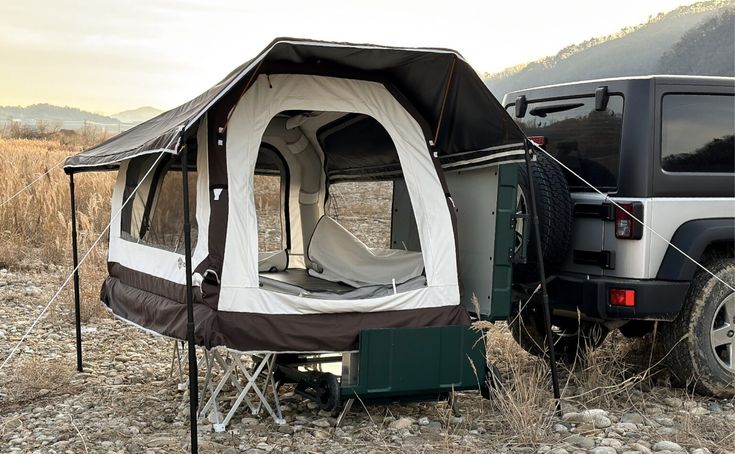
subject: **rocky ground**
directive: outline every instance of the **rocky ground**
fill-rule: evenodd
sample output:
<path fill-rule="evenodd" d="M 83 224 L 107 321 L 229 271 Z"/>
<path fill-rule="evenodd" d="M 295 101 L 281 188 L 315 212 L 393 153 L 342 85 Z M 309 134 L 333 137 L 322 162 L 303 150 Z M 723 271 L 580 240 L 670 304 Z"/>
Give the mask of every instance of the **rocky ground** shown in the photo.
<path fill-rule="evenodd" d="M 495 401 L 483 401 L 475 391 L 458 395 L 459 416 L 454 416 L 444 402 L 364 407 L 356 404 L 338 429 L 332 416 L 318 411 L 312 403 L 288 394 L 283 396 L 286 425 L 278 427 L 267 416 L 254 417 L 241 409 L 224 433 L 212 433 L 209 420 L 200 423 L 201 452 L 296 453 L 468 452 L 577 453 L 646 453 L 655 452 L 722 453 L 735 452 L 735 409 L 733 402 L 688 395 L 683 391 L 635 379 L 610 389 L 563 373 L 565 399 L 561 417 L 553 416 L 553 404 L 548 397 L 548 378 L 539 362 L 518 351 L 508 353 L 511 344 L 502 328 L 492 332 L 490 355 L 497 358 L 506 382 Z M 19 352 L 0 372 L 0 452 L 184 452 L 188 450 L 188 391 L 177 391 L 177 376 L 171 376 L 172 341 L 154 336 L 103 315 L 92 318 L 84 326 L 84 373 L 75 372 L 74 332 L 67 296 L 37 325 Z M 63 271 L 39 265 L 19 271 L 0 270 L 0 361 L 5 358 L 64 278 Z M 589 378 L 589 370 L 579 370 L 579 374 Z"/>

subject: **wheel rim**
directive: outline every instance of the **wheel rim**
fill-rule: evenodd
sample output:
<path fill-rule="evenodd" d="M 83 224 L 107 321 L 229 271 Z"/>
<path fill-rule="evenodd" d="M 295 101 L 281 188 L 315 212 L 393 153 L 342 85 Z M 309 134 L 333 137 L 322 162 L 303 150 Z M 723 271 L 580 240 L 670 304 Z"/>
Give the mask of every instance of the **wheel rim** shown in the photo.
<path fill-rule="evenodd" d="M 732 372 L 735 372 L 735 292 L 725 298 L 719 305 L 715 312 L 710 335 L 711 346 L 718 362 L 725 368 Z"/>

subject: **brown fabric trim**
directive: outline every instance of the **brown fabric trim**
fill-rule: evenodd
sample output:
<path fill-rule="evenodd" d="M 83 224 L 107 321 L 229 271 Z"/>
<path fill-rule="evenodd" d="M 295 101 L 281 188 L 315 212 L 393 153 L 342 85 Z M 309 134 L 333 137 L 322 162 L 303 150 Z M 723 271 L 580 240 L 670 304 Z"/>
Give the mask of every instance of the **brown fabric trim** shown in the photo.
<path fill-rule="evenodd" d="M 465 307 L 460 305 L 421 309 L 372 313 L 351 313 L 296 315 L 271 315 L 250 313 L 220 312 L 202 304 L 194 304 L 195 342 L 208 348 L 220 345 L 243 351 L 344 351 L 357 349 L 360 330 L 374 328 L 400 328 L 453 325 L 468 325 L 470 320 Z M 103 289 L 104 301 L 115 314 L 142 327 L 170 337 L 186 339 L 186 305 L 124 284 L 116 277 L 107 277 Z"/>
<path fill-rule="evenodd" d="M 220 134 L 219 127 L 225 128 L 228 110 L 216 107 L 208 112 L 207 150 L 209 185 L 208 191 L 210 211 L 208 237 L 208 256 L 197 266 L 194 271 L 204 275 L 207 270 L 213 270 L 221 278 L 228 218 L 229 197 L 226 152 L 226 128 Z M 219 287 L 210 283 L 203 283 L 204 302 L 215 309 L 218 305 L 219 293 Z M 214 189 L 222 189 L 219 198 L 215 201 L 214 194 Z"/>
<path fill-rule="evenodd" d="M 173 301 L 179 304 L 186 305 L 186 285 L 176 283 L 128 268 L 116 262 L 108 262 L 108 271 L 110 275 L 126 285 Z M 194 293 L 195 303 L 207 303 L 202 297 L 202 292 L 198 287 L 194 287 Z"/>

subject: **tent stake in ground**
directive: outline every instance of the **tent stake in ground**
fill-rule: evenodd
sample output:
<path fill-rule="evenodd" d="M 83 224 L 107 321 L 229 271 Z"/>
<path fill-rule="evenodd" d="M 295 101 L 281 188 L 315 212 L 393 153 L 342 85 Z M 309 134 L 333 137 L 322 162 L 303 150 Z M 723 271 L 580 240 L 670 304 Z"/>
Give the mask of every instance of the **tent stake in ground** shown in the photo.
<path fill-rule="evenodd" d="M 72 248 L 72 255 L 74 271 L 73 283 L 74 287 L 75 326 L 76 332 L 76 348 L 77 372 L 83 372 L 82 355 L 81 323 L 80 304 L 80 289 L 79 284 L 78 261 L 77 227 L 76 216 L 74 174 L 72 172 L 69 176 L 71 220 Z"/>

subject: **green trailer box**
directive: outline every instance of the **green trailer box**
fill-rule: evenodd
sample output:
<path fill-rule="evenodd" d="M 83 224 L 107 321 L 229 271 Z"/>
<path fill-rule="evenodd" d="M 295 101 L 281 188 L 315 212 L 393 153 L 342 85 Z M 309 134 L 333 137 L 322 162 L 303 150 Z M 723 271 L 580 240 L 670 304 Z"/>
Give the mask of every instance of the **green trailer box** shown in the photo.
<path fill-rule="evenodd" d="M 364 401 L 411 401 L 444 399 L 452 391 L 479 389 L 486 372 L 486 364 L 484 342 L 480 332 L 465 326 L 446 326 L 440 327 L 363 330 L 360 335 L 359 352 L 343 362 L 343 371 L 341 387 L 342 400 L 358 397 Z"/>

